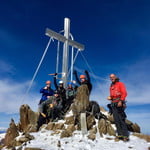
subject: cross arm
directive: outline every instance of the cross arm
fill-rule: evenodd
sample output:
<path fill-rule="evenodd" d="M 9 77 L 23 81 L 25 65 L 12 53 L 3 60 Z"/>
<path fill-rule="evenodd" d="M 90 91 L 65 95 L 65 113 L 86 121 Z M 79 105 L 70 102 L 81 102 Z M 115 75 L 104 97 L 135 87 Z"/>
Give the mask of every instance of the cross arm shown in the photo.
<path fill-rule="evenodd" d="M 45 35 L 46 35 L 55 39 L 64 43 L 66 40 L 66 38 L 62 35 L 54 31 L 47 28 L 46 29 Z"/>
<path fill-rule="evenodd" d="M 70 45 L 80 50 L 84 50 L 84 45 L 72 40 L 68 39 L 69 45 Z"/>
<path fill-rule="evenodd" d="M 70 39 L 66 39 L 67 38 L 62 35 L 54 31 L 47 28 L 46 29 L 46 33 L 45 34 L 50 37 L 54 37 L 53 38 L 60 41 L 64 43 L 66 40 L 68 40 L 68 43 L 69 45 L 74 47 L 80 50 L 84 50 L 84 45 Z"/>

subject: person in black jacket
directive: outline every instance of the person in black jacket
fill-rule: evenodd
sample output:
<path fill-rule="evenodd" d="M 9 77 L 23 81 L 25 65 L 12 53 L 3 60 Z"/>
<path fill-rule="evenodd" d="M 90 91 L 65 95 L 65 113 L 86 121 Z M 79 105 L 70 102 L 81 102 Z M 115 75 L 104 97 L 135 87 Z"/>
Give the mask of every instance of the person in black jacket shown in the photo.
<path fill-rule="evenodd" d="M 91 93 L 92 87 L 91 80 L 89 74 L 87 70 L 85 70 L 86 77 L 85 75 L 80 75 L 80 81 L 77 74 L 77 71 L 74 71 L 74 73 L 77 83 L 80 85 L 86 84 L 88 87 L 89 93 Z"/>
<path fill-rule="evenodd" d="M 54 78 L 54 85 L 59 94 L 62 99 L 62 103 L 63 107 L 65 107 L 66 99 L 66 88 L 65 90 L 63 81 L 59 81 L 59 85 L 57 85 L 56 77 L 57 73 L 55 73 Z"/>

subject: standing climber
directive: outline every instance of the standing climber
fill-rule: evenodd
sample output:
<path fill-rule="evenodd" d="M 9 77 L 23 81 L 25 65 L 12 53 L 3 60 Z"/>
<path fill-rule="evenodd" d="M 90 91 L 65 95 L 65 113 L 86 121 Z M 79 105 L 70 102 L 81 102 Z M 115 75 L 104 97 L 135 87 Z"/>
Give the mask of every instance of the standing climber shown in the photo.
<path fill-rule="evenodd" d="M 81 113 L 81 112 L 83 113 L 88 109 L 89 105 L 89 98 L 92 88 L 92 86 L 90 78 L 88 71 L 85 70 L 85 74 L 87 75 L 80 75 L 80 79 L 78 78 L 77 71 L 74 71 L 75 78 L 77 83 L 80 85 L 77 90 L 75 102 L 74 103 L 75 107 L 75 111 L 79 112 L 77 113 Z"/>
<path fill-rule="evenodd" d="M 64 109 L 66 102 L 66 88 L 65 90 L 63 81 L 59 81 L 59 85 L 57 85 L 56 77 L 57 73 L 55 73 L 54 78 L 54 85 L 59 94 L 62 99 L 62 104 Z"/>
<path fill-rule="evenodd" d="M 87 75 L 80 75 L 80 81 L 77 74 L 77 71 L 74 71 L 74 73 L 77 83 L 80 85 L 86 84 L 88 88 L 89 92 L 90 95 L 92 88 L 92 86 L 89 74 L 87 70 L 85 70 L 85 74 Z"/>
<path fill-rule="evenodd" d="M 125 87 L 124 83 L 120 82 L 118 77 L 114 74 L 110 74 L 110 79 L 112 83 L 111 82 L 110 91 L 110 95 L 107 99 L 111 101 L 112 114 L 113 114 L 114 119 L 117 130 L 117 133 L 118 135 L 115 140 L 118 141 L 118 140 L 129 141 L 129 134 L 126 123 L 125 122 L 126 116 L 125 111 L 124 111 L 126 107 L 125 100 L 125 99 L 127 95 L 126 87 Z"/>

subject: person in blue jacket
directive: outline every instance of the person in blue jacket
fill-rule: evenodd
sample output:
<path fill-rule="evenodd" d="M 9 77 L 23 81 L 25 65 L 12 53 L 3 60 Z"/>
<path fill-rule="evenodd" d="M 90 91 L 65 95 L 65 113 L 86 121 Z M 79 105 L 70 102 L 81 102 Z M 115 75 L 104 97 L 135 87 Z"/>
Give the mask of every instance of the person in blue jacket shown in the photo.
<path fill-rule="evenodd" d="M 39 105 L 43 102 L 48 99 L 48 96 L 53 96 L 54 92 L 52 88 L 51 87 L 51 81 L 47 80 L 49 81 L 46 81 L 46 86 L 43 88 L 41 88 L 40 93 L 42 93 L 42 95 L 41 99 L 39 103 Z"/>

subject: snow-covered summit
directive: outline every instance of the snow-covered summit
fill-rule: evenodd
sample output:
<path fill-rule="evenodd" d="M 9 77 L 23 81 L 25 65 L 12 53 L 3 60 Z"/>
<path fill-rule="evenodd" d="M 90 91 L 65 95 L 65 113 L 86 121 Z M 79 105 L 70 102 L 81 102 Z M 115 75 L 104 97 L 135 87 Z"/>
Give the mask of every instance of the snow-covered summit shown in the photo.
<path fill-rule="evenodd" d="M 36 133 L 32 133 L 32 134 L 35 138 L 35 139 L 28 142 L 26 146 L 23 147 L 23 150 L 26 148 L 24 147 L 29 147 L 40 148 L 46 150 L 69 150 L 100 150 L 98 149 L 105 150 L 131 150 L 148 150 L 149 146 L 150 148 L 150 143 L 149 143 L 144 140 L 132 135 L 130 136 L 130 140 L 129 142 L 125 142 L 121 141 L 117 142 L 114 141 L 114 137 L 108 135 L 104 135 L 104 137 L 100 137 L 98 133 L 96 135 L 96 140 L 93 141 L 89 139 L 85 136 L 83 137 L 81 133 L 81 131 L 75 131 L 72 137 L 64 138 L 60 139 L 60 134 L 52 134 L 55 132 L 51 131 L 48 131 L 44 129 L 42 129 L 42 130 Z"/>
<path fill-rule="evenodd" d="M 49 126 L 45 124 L 38 132 L 31 132 L 30 135 L 34 137 L 33 139 L 28 141 L 21 145 L 15 148 L 17 149 L 26 150 L 26 148 L 36 148 L 44 150 L 100 150 L 98 149 L 105 150 L 131 150 L 148 150 L 150 146 L 150 143 L 143 139 L 141 139 L 131 134 L 130 137 L 130 141 L 126 142 L 121 141 L 117 142 L 114 140 L 115 136 L 111 136 L 107 134 L 105 136 L 103 133 L 103 138 L 98 131 L 96 134 L 96 136 L 95 140 L 92 140 L 88 138 L 89 132 L 91 131 L 88 131 L 88 134 L 84 136 L 82 135 L 82 131 L 78 130 L 75 130 L 72 134 L 72 136 L 68 137 L 61 138 L 61 130 L 58 129 L 57 132 L 54 130 L 46 129 L 47 126 Z M 16 140 L 23 138 L 24 138 L 24 134 L 20 132 L 18 137 L 16 137 Z M 4 138 L 5 134 L 0 134 L 0 141 Z M 56 123 L 65 124 L 64 120 L 60 120 Z M 68 112 L 70 113 L 66 114 L 67 117 L 71 117 L 72 116 L 72 112 Z M 97 127 L 98 121 L 97 119 L 96 121 L 96 125 L 93 127 Z M 4 150 L 8 150 L 5 148 L 1 149 Z M 98 127 L 97 130 L 99 130 Z"/>

